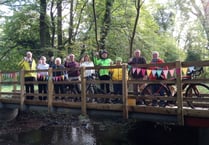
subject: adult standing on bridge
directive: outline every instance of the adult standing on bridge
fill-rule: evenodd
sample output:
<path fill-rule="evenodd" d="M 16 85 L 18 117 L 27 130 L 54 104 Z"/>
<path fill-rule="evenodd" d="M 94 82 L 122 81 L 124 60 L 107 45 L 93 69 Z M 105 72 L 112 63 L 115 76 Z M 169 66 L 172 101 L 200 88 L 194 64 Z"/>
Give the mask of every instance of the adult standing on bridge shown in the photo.
<path fill-rule="evenodd" d="M 168 67 L 167 66 L 161 67 L 153 66 L 155 67 L 151 67 L 151 70 L 154 71 L 155 69 L 156 73 L 156 74 L 151 73 L 149 79 L 152 80 L 162 80 L 166 78 L 165 73 L 164 75 L 164 70 L 168 70 Z M 152 53 L 152 57 L 151 64 L 159 64 L 164 63 L 164 60 L 160 58 L 159 53 L 158 51 L 153 51 Z M 162 85 L 157 84 L 153 84 L 152 86 L 152 90 L 153 94 L 158 94 L 158 90 L 159 91 L 159 95 L 162 96 L 164 96 L 164 89 L 160 89 L 160 86 Z M 157 100 L 153 100 L 152 102 L 152 106 L 157 106 L 159 103 L 159 106 L 164 107 L 166 105 L 165 101 L 161 100 L 160 101 L 158 104 Z M 158 71 L 159 73 L 156 72 Z"/>
<path fill-rule="evenodd" d="M 72 54 L 69 54 L 64 64 L 65 68 L 68 68 L 67 72 L 68 76 L 68 80 L 72 82 L 75 81 L 79 81 L 81 80 L 80 75 L 80 63 L 78 63 L 75 59 L 75 55 L 71 53 Z M 76 82 L 77 83 L 75 83 L 68 85 L 69 89 L 74 89 L 75 92 L 74 93 L 80 94 L 81 92 L 81 84 Z M 77 98 L 73 101 L 81 101 L 81 100 L 80 96 L 79 98 Z"/>
<path fill-rule="evenodd" d="M 99 53 L 99 58 L 95 57 L 94 56 L 94 61 L 95 65 L 100 66 L 112 66 L 110 65 L 114 62 L 108 57 L 108 53 L 107 50 L 101 50 Z M 99 69 L 99 79 L 102 80 L 110 80 L 111 76 L 110 78 L 110 74 L 109 69 Z M 110 88 L 110 87 L 109 83 L 102 83 L 100 84 L 101 90 L 102 90 L 106 93 L 109 94 L 111 93 Z M 108 98 L 107 100 L 106 98 L 106 102 L 109 102 Z"/>
<path fill-rule="evenodd" d="M 141 67 L 140 69 L 137 65 L 140 64 L 146 64 L 146 59 L 142 56 L 141 55 L 141 51 L 138 49 L 134 51 L 134 56 L 130 59 L 128 63 L 131 67 L 130 74 L 131 72 L 131 76 L 134 80 L 138 80 L 139 81 L 143 79 L 144 77 L 144 75 Z M 138 90 L 141 85 L 139 87 L 139 84 L 133 84 L 133 91 L 134 95 L 138 96 L 137 95 L 139 94 Z M 142 105 L 145 103 L 141 100 L 140 99 L 138 103 Z M 139 70 L 141 71 L 138 71 Z"/>
<path fill-rule="evenodd" d="M 37 65 L 37 69 L 40 70 L 44 70 L 46 70 L 42 72 L 42 71 L 41 72 L 39 71 L 37 76 L 37 80 L 40 82 L 44 82 L 46 83 L 48 79 L 48 71 L 45 71 L 49 69 L 49 64 L 46 63 L 46 58 L 45 56 L 41 56 L 39 61 L 41 62 Z M 38 86 L 38 90 L 40 94 L 42 93 L 46 94 L 43 96 L 39 96 L 39 100 L 46 100 L 47 98 L 47 84 L 39 83 Z"/>
<path fill-rule="evenodd" d="M 122 81 L 123 74 L 122 65 L 122 58 L 120 57 L 116 57 L 115 64 L 115 66 L 118 66 L 118 68 L 114 68 L 110 69 L 111 75 L 112 80 L 115 81 Z M 122 87 L 122 83 L 114 83 L 113 86 L 113 90 L 115 95 L 122 95 L 123 91 Z M 118 99 L 114 99 L 113 102 L 113 103 L 117 103 L 122 102 L 123 99 L 121 98 L 116 98 Z M 126 78 L 127 80 L 128 78 L 128 72 L 125 74 Z"/>
<path fill-rule="evenodd" d="M 94 65 L 93 60 L 92 62 L 88 54 L 85 54 L 81 60 L 80 65 L 82 67 L 94 67 Z M 85 76 L 86 78 L 91 77 L 93 77 L 91 76 L 95 74 L 95 69 L 88 69 L 86 70 L 85 71 Z"/>
<path fill-rule="evenodd" d="M 55 100 L 61 99 L 64 100 L 64 98 L 62 95 L 61 97 L 57 95 L 59 94 L 63 94 L 65 93 L 64 84 L 60 83 L 57 83 L 55 82 L 64 81 L 64 77 L 65 73 L 64 70 L 65 68 L 60 57 L 57 57 L 55 60 L 55 65 L 53 65 L 53 74 L 54 86 L 55 96 Z"/>
<path fill-rule="evenodd" d="M 20 61 L 18 65 L 24 70 L 26 71 L 25 74 L 24 78 L 26 83 L 25 86 L 26 88 L 26 94 L 29 93 L 32 93 L 30 94 L 34 93 L 34 84 L 32 83 L 27 83 L 28 82 L 35 81 L 36 79 L 36 73 L 34 72 L 29 72 L 32 71 L 36 70 L 36 63 L 32 56 L 32 52 L 28 51 L 26 54 L 26 56 Z M 27 95 L 26 96 L 26 99 L 31 99 L 31 101 L 34 97 L 35 96 Z"/>

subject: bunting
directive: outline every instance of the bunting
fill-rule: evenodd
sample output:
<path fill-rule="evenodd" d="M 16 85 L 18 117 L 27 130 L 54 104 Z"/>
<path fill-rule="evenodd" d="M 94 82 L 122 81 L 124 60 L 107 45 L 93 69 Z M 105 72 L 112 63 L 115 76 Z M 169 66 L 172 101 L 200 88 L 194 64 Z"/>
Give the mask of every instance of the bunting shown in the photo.
<path fill-rule="evenodd" d="M 52 78 L 54 81 L 60 81 L 64 80 L 64 75 L 60 76 L 56 76 Z"/>
<path fill-rule="evenodd" d="M 146 69 L 142 69 L 141 72 L 142 70 L 142 76 L 145 76 L 146 74 Z"/>
<path fill-rule="evenodd" d="M 156 71 L 157 77 L 160 77 L 162 73 L 162 70 L 158 70 Z"/>
<path fill-rule="evenodd" d="M 175 77 L 174 76 L 175 69 L 171 69 L 170 71 L 169 69 L 169 72 L 171 76 L 171 77 Z"/>
<path fill-rule="evenodd" d="M 48 75 L 45 75 L 37 74 L 37 79 L 49 80 L 48 79 Z"/>
<path fill-rule="evenodd" d="M 189 72 L 191 72 L 195 70 L 194 66 L 192 66 L 188 68 L 189 70 Z"/>
<path fill-rule="evenodd" d="M 188 70 L 188 68 L 182 68 L 182 69 L 183 74 L 181 75 L 186 75 Z"/>
<path fill-rule="evenodd" d="M 163 73 L 166 79 L 167 79 L 168 75 L 168 70 L 163 70 Z"/>
<path fill-rule="evenodd" d="M 10 73 L 1 73 L 1 78 L 6 80 L 7 79 L 17 79 L 19 76 L 19 72 L 14 72 Z"/>
<path fill-rule="evenodd" d="M 153 70 L 147 69 L 147 75 L 150 76 L 150 75 L 152 71 Z"/>
<path fill-rule="evenodd" d="M 139 74 L 141 70 L 140 68 L 135 69 L 137 70 L 137 74 Z"/>
<path fill-rule="evenodd" d="M 188 70 L 189 71 L 191 72 L 195 70 L 194 66 L 190 66 L 192 67 L 185 67 L 181 69 L 177 68 L 179 69 L 172 68 L 172 69 L 165 70 L 159 69 L 150 70 L 152 69 L 146 69 L 136 68 L 132 68 L 132 73 L 135 73 L 135 71 L 138 75 L 141 71 L 143 77 L 144 76 L 147 74 L 147 76 L 150 76 L 152 74 L 154 76 L 158 75 L 156 76 L 160 77 L 162 72 L 167 79 L 170 74 L 170 77 L 175 77 L 175 75 L 177 75 L 181 73 L 183 75 L 187 75 Z"/>
<path fill-rule="evenodd" d="M 195 67 L 193 66 L 189 66 L 191 67 L 183 67 L 182 69 L 176 68 L 176 69 L 174 68 L 166 70 L 158 69 L 160 70 L 155 70 L 140 68 L 133 67 L 132 69 L 132 73 L 135 73 L 135 71 L 138 75 L 141 71 L 142 76 L 146 76 L 144 75 L 150 76 L 152 74 L 153 76 L 157 75 L 158 77 L 163 73 L 166 78 L 167 78 L 170 73 L 170 77 L 175 77 L 175 75 L 177 75 L 181 73 L 183 75 L 187 75 L 188 72 L 191 72 L 195 70 Z M 8 79 L 16 79 L 20 77 L 20 73 L 18 72 L 15 72 L 11 73 L 1 73 L 1 76 L 0 76 L 2 80 L 5 79 L 5 80 Z M 64 75 L 60 76 L 50 78 L 53 79 L 55 81 L 60 81 L 65 79 Z M 43 75 L 37 74 L 37 78 L 41 78 L 40 77 L 44 79 L 44 80 L 48 80 L 49 78 L 49 76 L 47 75 Z"/>

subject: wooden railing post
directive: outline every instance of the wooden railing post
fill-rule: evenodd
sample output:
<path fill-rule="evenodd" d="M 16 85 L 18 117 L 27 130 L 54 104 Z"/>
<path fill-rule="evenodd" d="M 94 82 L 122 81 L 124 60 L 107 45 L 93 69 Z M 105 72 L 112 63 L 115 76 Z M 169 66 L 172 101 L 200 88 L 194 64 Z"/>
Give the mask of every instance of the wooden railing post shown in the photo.
<path fill-rule="evenodd" d="M 177 104 L 178 102 L 177 107 L 178 105 L 177 114 L 178 124 L 180 125 L 184 125 L 184 119 L 183 104 L 183 99 L 182 84 L 182 72 L 181 63 L 182 62 L 178 61 L 176 63 L 176 78 L 177 94 Z"/>
<path fill-rule="evenodd" d="M 53 97 L 53 85 L 54 87 L 52 77 L 53 75 L 52 68 L 49 68 L 48 71 L 48 112 L 52 112 L 52 109 L 53 105 L 52 107 Z"/>
<path fill-rule="evenodd" d="M 24 88 L 25 84 L 25 78 L 24 80 L 25 71 L 22 69 L 20 72 L 20 88 L 21 92 L 20 97 L 20 108 L 23 112 L 24 108 L 24 107 L 25 93 L 25 88 L 24 90 L 25 86 Z"/>
<path fill-rule="evenodd" d="M 17 77 L 16 72 L 14 72 L 13 79 L 14 82 L 18 81 L 17 80 Z M 14 92 L 16 92 L 17 88 L 17 84 L 15 83 L 14 83 L 13 88 Z"/>
<path fill-rule="evenodd" d="M 86 84 L 85 71 L 85 67 L 81 67 L 81 107 L 82 115 L 86 116 L 87 115 L 86 106 Z"/>
<path fill-rule="evenodd" d="M 124 119 L 128 119 L 129 118 L 128 113 L 128 91 L 127 78 L 126 73 L 127 75 L 127 64 L 123 64 L 122 67 L 122 84 L 123 88 L 122 86 L 123 92 L 123 115 Z"/>

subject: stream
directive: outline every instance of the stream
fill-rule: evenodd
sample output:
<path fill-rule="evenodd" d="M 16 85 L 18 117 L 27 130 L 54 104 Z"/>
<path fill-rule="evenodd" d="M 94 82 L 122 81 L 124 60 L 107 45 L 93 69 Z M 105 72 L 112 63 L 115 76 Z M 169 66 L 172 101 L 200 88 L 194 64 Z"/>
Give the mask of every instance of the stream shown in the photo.
<path fill-rule="evenodd" d="M 0 145 L 209 145 L 209 129 L 207 128 L 188 127 L 178 126 L 170 124 L 165 124 L 149 122 L 145 122 L 136 120 L 131 120 L 113 119 L 115 120 L 107 119 L 94 119 L 82 116 L 75 116 L 68 114 L 52 114 L 36 112 L 20 112 L 16 119 L 5 123 L 1 123 L 0 130 Z"/>

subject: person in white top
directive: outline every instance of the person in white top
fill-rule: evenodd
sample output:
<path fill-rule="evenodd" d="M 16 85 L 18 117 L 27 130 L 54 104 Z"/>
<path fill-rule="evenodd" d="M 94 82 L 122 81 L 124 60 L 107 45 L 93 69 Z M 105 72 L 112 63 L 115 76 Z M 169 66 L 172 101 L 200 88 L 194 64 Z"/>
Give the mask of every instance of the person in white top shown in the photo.
<path fill-rule="evenodd" d="M 38 71 L 37 78 L 37 80 L 41 82 L 45 81 L 45 82 L 43 85 L 42 83 L 38 84 L 38 89 L 39 93 L 42 93 L 47 94 L 47 82 L 46 82 L 48 79 L 48 74 L 49 64 L 46 63 L 46 58 L 45 56 L 41 56 L 40 61 L 39 59 L 39 63 L 37 67 L 37 70 L 45 70 L 43 71 Z M 47 96 L 41 96 L 40 94 L 39 99 L 40 100 L 46 100 L 47 98 Z"/>
<path fill-rule="evenodd" d="M 81 59 L 80 67 L 90 67 L 94 67 L 94 64 L 91 60 L 89 56 L 90 55 L 85 54 L 87 55 L 83 55 L 85 56 Z M 91 77 L 94 73 L 95 75 L 95 70 L 93 69 L 89 69 L 87 68 L 85 71 L 85 77 Z"/>
<path fill-rule="evenodd" d="M 85 74 L 84 74 L 86 79 L 89 80 L 95 79 L 93 78 L 93 74 L 95 74 L 95 70 L 94 69 L 90 69 L 87 67 L 94 67 L 94 65 L 93 60 L 92 62 L 88 54 L 85 54 L 81 60 L 80 65 L 80 67 L 85 67 Z M 90 89 L 89 91 L 87 91 L 88 94 L 89 92 L 90 91 L 92 94 L 94 91 L 92 87 L 88 88 L 90 87 L 89 86 L 92 84 L 88 83 L 86 85 L 87 87 L 88 85 L 87 90 Z M 94 98 L 90 98 L 92 97 L 86 99 L 88 100 L 86 101 L 90 102 L 94 102 L 97 100 Z"/>

